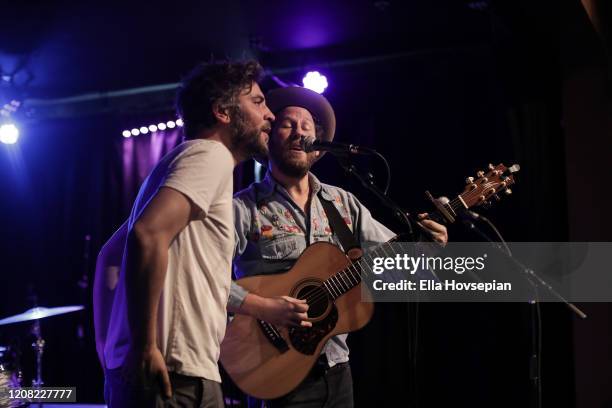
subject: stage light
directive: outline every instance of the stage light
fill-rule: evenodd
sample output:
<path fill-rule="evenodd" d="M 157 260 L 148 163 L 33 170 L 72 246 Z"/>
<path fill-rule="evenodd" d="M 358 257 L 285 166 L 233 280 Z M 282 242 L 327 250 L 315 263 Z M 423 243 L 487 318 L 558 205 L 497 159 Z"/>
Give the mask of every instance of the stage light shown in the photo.
<path fill-rule="evenodd" d="M 303 83 L 304 87 L 312 90 L 318 93 L 323 93 L 328 86 L 328 82 L 326 77 L 322 75 L 317 71 L 310 71 L 305 75 L 303 79 Z"/>
<path fill-rule="evenodd" d="M 183 122 L 180 118 L 174 121 L 172 120 L 165 122 L 161 122 L 157 124 L 152 124 L 145 126 L 136 127 L 130 130 L 124 130 L 122 133 L 123 137 L 137 136 L 143 134 L 153 133 L 159 131 L 163 131 L 167 129 L 173 129 L 177 127 L 181 127 L 185 124 Z"/>
<path fill-rule="evenodd" d="M 19 137 L 19 130 L 13 123 L 7 123 L 0 126 L 0 142 L 7 144 L 14 144 L 18 141 Z"/>

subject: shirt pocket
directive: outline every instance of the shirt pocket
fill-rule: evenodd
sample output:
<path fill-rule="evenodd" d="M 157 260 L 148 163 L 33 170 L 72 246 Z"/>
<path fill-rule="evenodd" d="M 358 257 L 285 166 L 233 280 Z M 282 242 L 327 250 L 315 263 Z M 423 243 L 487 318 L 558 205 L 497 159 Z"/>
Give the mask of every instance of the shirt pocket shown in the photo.
<path fill-rule="evenodd" d="M 276 238 L 269 240 L 260 241 L 260 251 L 263 259 L 274 260 L 280 260 L 297 259 L 301 253 L 300 246 L 294 236 L 284 236 L 286 237 Z"/>

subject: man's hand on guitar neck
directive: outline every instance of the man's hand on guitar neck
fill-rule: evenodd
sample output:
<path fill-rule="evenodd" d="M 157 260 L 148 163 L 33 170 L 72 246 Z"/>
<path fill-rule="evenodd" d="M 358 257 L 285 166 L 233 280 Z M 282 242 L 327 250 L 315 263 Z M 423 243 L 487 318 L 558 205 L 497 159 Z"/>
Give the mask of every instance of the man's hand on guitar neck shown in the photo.
<path fill-rule="evenodd" d="M 418 215 L 419 224 L 424 228 L 429 231 L 433 240 L 440 244 L 444 247 L 448 241 L 448 233 L 447 228 L 443 225 L 428 218 L 429 214 L 427 213 L 422 213 Z"/>
<path fill-rule="evenodd" d="M 287 296 L 281 296 L 270 298 L 262 297 L 252 293 L 248 293 L 241 306 L 236 312 L 242 314 L 246 314 L 274 325 L 284 327 L 311 327 L 312 323 L 308 321 L 307 311 L 309 307 L 305 300 L 298 299 Z"/>

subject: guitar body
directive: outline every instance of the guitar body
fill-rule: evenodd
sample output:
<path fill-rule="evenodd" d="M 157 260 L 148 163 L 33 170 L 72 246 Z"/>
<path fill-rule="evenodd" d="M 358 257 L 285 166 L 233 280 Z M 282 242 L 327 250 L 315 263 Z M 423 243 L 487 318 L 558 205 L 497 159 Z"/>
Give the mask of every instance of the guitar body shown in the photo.
<path fill-rule="evenodd" d="M 283 274 L 254 276 L 241 279 L 237 282 L 251 292 L 266 297 L 287 295 L 299 299 L 306 299 L 309 305 L 308 315 L 313 324 L 312 328 L 277 329 L 271 325 L 243 315 L 237 315 L 227 328 L 226 335 L 221 345 L 220 361 L 237 386 L 249 395 L 263 399 L 273 399 L 287 394 L 301 383 L 317 360 L 326 341 L 334 335 L 354 331 L 366 325 L 373 313 L 373 304 L 370 299 L 362 299 L 361 266 L 351 262 L 339 248 L 332 244 L 320 242 L 307 247 L 292 269 Z M 521 168 L 516 164 L 508 168 L 502 164 L 495 166 L 489 164 L 489 172 L 479 171 L 476 178 L 469 177 L 464 191 L 456 198 L 445 203 L 436 203 L 430 193 L 428 196 L 435 206 L 440 219 L 451 224 L 460 213 L 474 206 L 489 205 L 499 192 L 511 193 L 509 187 L 515 183 L 514 174 Z M 372 250 L 373 256 L 388 257 L 388 252 L 380 248 Z"/>
<path fill-rule="evenodd" d="M 373 303 L 362 301 L 361 282 L 333 301 L 327 296 L 322 296 L 322 291 L 315 289 L 331 276 L 350 265 L 350 261 L 338 247 L 329 243 L 319 242 L 310 246 L 304 251 L 291 270 L 285 273 L 272 275 L 259 275 L 241 279 L 236 282 L 249 291 L 264 297 L 270 297 L 286 295 L 298 298 L 309 299 L 309 319 L 314 325 L 310 328 L 276 328 L 280 343 L 273 342 L 259 321 L 249 316 L 237 315 L 228 326 L 225 337 L 221 345 L 220 361 L 227 372 L 238 387 L 247 394 L 262 399 L 273 399 L 287 394 L 301 383 L 316 362 L 327 340 L 335 335 L 354 331 L 366 325 L 373 314 Z"/>

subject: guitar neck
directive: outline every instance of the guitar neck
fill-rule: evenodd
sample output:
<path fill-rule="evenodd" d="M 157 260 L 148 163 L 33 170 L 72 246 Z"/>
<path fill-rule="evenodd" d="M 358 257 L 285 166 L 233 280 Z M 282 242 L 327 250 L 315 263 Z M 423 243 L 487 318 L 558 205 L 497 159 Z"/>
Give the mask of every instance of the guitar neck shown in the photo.
<path fill-rule="evenodd" d="M 467 177 L 467 184 L 463 192 L 453 199 L 445 203 L 435 199 L 430 193 L 425 193 L 436 209 L 429 214 L 430 218 L 440 223 L 453 223 L 461 212 L 476 206 L 490 205 L 491 198 L 499 199 L 498 193 L 502 191 L 507 194 L 511 193 L 509 186 L 515 183 L 514 174 L 519 171 L 520 166 L 516 164 L 510 167 L 500 164 L 496 166 L 489 164 L 489 172 L 479 171 L 476 179 L 472 177 Z M 363 276 L 373 273 L 369 263 L 375 258 L 382 257 L 394 257 L 398 253 L 391 244 L 395 242 L 401 242 L 400 237 L 396 236 L 387 242 L 380 245 L 351 264 L 346 268 L 334 274 L 323 282 L 323 286 L 329 297 L 334 300 L 346 293 L 361 283 Z M 423 230 L 425 228 L 419 225 Z"/>
<path fill-rule="evenodd" d="M 398 253 L 391 243 L 400 242 L 401 236 L 397 235 L 388 241 L 379 245 L 367 253 L 357 260 L 353 262 L 346 268 L 334 274 L 324 281 L 322 285 L 331 299 L 335 300 L 349 291 L 361 283 L 363 277 L 373 273 L 370 264 L 374 258 L 383 257 L 393 257 Z"/>

